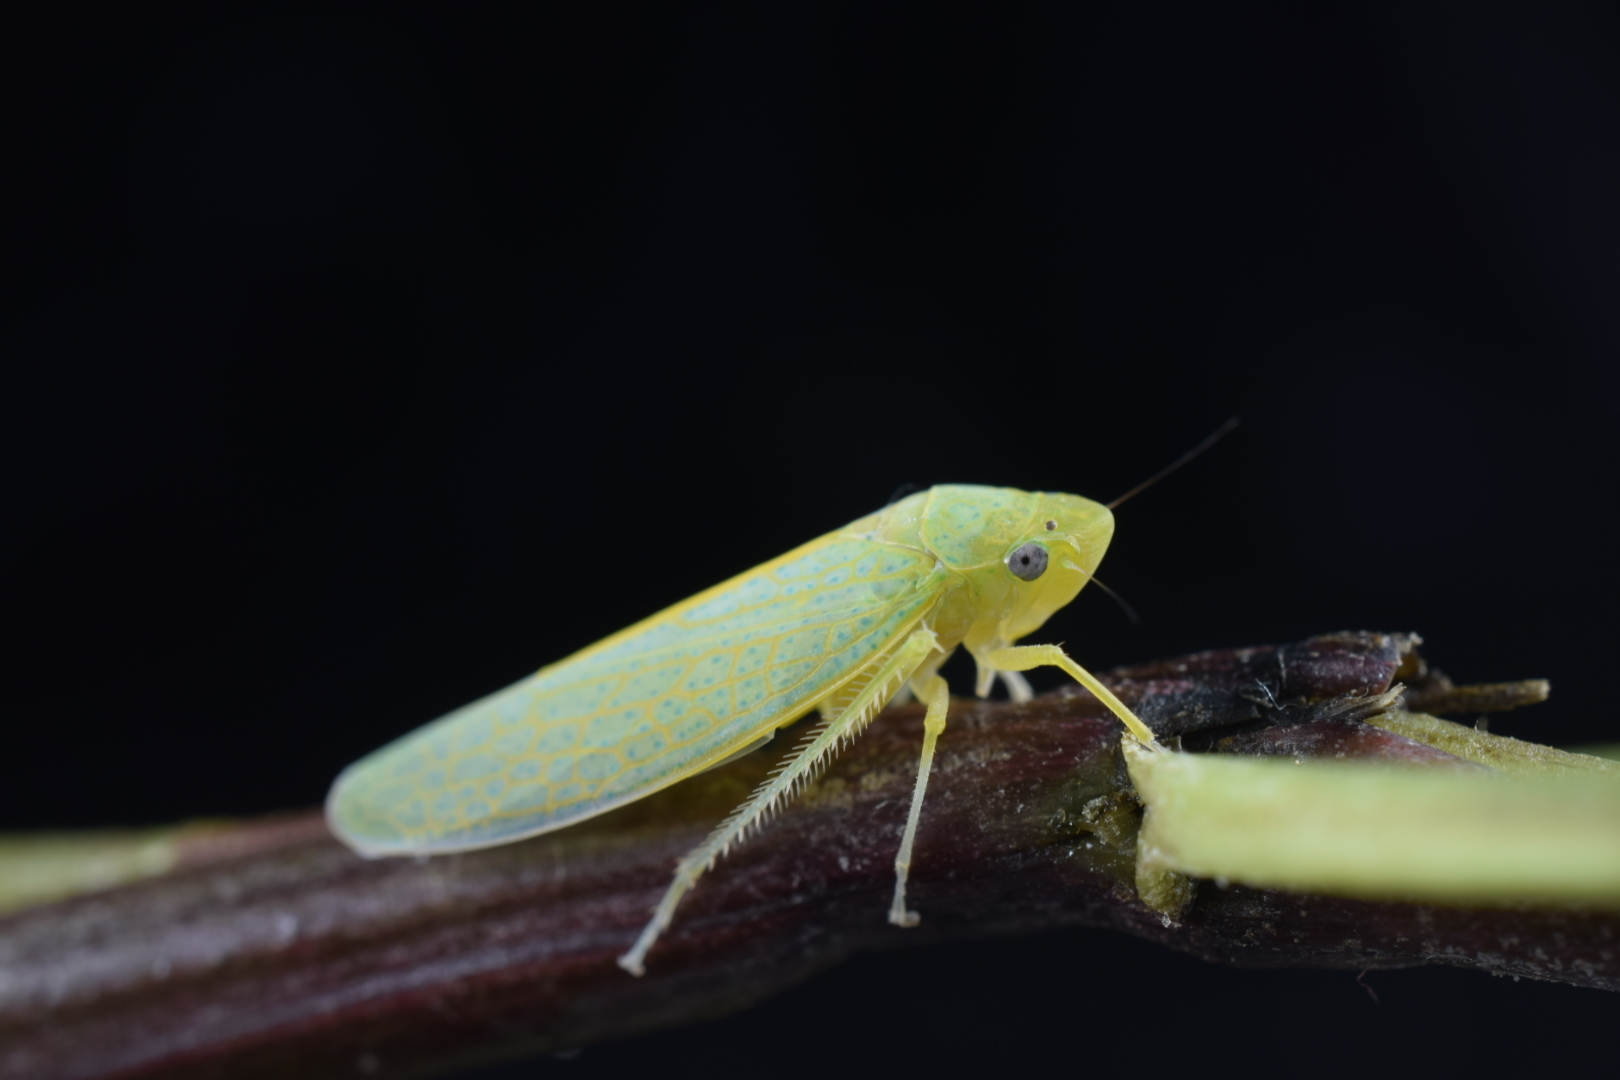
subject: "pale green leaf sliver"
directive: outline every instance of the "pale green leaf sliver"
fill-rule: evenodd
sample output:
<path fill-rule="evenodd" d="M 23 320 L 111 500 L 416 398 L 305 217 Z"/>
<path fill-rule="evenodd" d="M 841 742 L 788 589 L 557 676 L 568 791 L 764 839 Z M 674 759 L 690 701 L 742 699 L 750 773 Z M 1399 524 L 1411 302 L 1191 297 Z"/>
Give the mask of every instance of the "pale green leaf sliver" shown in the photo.
<path fill-rule="evenodd" d="M 98 890 L 166 872 L 176 864 L 183 827 L 0 835 L 0 912 Z"/>
<path fill-rule="evenodd" d="M 1125 740 L 1130 774 L 1149 812 L 1143 856 L 1146 866 L 1260 887 L 1361 897 L 1473 904 L 1524 902 L 1620 904 L 1620 784 L 1601 770 L 1565 772 L 1562 776 L 1514 776 L 1348 762 L 1312 762 L 1150 752 Z"/>
<path fill-rule="evenodd" d="M 1494 734 L 1425 714 L 1396 710 L 1369 717 L 1369 723 L 1432 747 L 1505 773 L 1524 776 L 1563 777 L 1575 773 L 1604 774 L 1620 782 L 1620 762 L 1608 760 L 1602 755 L 1574 752 Z"/>

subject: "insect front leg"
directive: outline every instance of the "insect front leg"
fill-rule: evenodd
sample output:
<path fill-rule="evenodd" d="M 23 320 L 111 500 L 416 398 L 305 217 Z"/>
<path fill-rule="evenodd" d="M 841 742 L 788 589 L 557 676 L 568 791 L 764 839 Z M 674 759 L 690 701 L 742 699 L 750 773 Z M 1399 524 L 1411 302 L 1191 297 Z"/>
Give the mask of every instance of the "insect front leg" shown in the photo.
<path fill-rule="evenodd" d="M 911 806 L 900 849 L 895 862 L 896 886 L 888 921 L 902 927 L 913 927 L 919 924 L 920 916 L 906 907 L 905 894 L 913 846 L 937 740 L 945 727 L 949 701 L 949 689 L 944 679 L 936 675 L 929 677 L 917 696 L 927 704 L 922 752 Z"/>
<path fill-rule="evenodd" d="M 1092 674 L 1074 661 L 1058 645 L 1034 645 L 1003 648 L 988 653 L 985 659 L 993 669 L 1011 671 L 1025 671 L 1044 666 L 1055 666 L 1066 672 L 1095 696 L 1122 722 L 1128 731 L 1146 747 L 1156 750 L 1161 749 L 1150 729 L 1122 702 Z"/>
<path fill-rule="evenodd" d="M 1010 700 L 1018 704 L 1026 703 L 1033 700 L 1034 695 L 1033 690 L 1028 682 L 1019 672 L 1007 670 L 1001 670 L 996 672 L 997 677 L 1003 682 L 1008 692 Z"/>

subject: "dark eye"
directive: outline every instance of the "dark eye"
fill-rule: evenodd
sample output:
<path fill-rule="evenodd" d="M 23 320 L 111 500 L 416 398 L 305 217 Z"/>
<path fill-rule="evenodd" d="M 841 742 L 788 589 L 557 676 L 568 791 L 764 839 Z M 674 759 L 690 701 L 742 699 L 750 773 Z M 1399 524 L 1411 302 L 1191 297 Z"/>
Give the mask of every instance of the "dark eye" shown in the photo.
<path fill-rule="evenodd" d="M 1032 581 L 1040 577 L 1048 566 L 1048 552 L 1042 544 L 1032 541 L 1024 544 L 1011 553 L 1007 559 L 1007 566 L 1014 575 L 1025 581 Z"/>

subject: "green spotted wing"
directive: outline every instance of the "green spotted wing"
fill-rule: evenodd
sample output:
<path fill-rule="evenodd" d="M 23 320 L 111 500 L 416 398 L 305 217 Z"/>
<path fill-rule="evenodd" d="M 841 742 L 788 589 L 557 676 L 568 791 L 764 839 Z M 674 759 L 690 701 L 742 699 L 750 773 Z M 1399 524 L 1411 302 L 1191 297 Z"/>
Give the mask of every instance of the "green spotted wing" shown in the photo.
<path fill-rule="evenodd" d="M 838 691 L 884 650 L 905 635 L 940 598 L 933 557 L 920 550 L 838 532 L 819 539 L 660 613 L 493 695 L 450 713 L 349 766 L 337 780 L 328 799 L 328 820 L 341 838 L 366 855 L 448 852 L 500 844 L 567 825 L 637 799 L 718 763 Z"/>

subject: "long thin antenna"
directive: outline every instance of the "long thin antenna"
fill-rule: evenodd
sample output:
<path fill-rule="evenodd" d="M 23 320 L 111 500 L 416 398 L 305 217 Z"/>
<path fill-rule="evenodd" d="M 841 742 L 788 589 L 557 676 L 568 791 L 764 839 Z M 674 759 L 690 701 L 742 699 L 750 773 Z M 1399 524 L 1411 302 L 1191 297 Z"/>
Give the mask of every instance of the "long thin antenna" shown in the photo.
<path fill-rule="evenodd" d="M 1097 585 L 1118 604 L 1130 622 L 1134 626 L 1140 625 L 1141 621 L 1140 617 L 1124 598 L 1100 580 L 1093 574 L 1088 573 L 1081 567 L 1071 560 L 1065 559 L 1063 563 L 1066 567 L 1083 575 L 1090 581 Z"/>
<path fill-rule="evenodd" d="M 1142 621 L 1139 615 L 1129 603 L 1122 596 L 1094 575 L 1089 579 L 1115 601 L 1125 615 L 1132 626 L 1140 626 Z"/>
<path fill-rule="evenodd" d="M 1240 424 L 1240 419 L 1234 416 L 1230 418 L 1197 445 L 1169 465 L 1106 505 L 1111 510 L 1144 491 L 1188 463 L 1211 447 Z"/>

